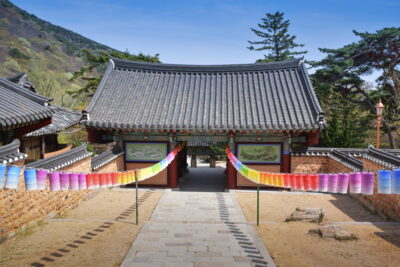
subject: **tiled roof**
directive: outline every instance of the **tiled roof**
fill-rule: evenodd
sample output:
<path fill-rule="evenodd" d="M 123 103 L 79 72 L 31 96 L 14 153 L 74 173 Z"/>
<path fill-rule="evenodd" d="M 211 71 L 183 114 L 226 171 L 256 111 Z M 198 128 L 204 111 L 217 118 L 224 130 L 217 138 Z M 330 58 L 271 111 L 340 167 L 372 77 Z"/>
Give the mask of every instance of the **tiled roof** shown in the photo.
<path fill-rule="evenodd" d="M 54 114 L 52 116 L 52 123 L 35 131 L 29 133 L 25 135 L 25 137 L 40 136 L 58 133 L 62 131 L 79 123 L 81 116 L 81 112 L 71 110 L 58 106 L 50 106 L 54 110 Z"/>
<path fill-rule="evenodd" d="M 96 170 L 105 165 L 111 161 L 115 159 L 119 156 L 125 153 L 124 152 L 119 146 L 115 146 L 114 148 L 97 155 L 92 158 L 91 165 L 93 170 Z"/>
<path fill-rule="evenodd" d="M 377 149 L 372 146 L 367 147 L 369 148 L 338 148 L 316 147 L 297 147 L 292 149 L 292 156 L 327 156 L 342 162 L 350 168 L 360 168 L 359 161 L 353 157 L 362 157 L 370 160 L 388 168 L 400 167 L 400 149 Z"/>
<path fill-rule="evenodd" d="M 143 63 L 112 59 L 100 84 L 83 117 L 83 123 L 89 127 L 123 129 L 140 129 L 187 130 L 306 130 L 317 129 L 325 126 L 321 108 L 309 80 L 307 72 L 301 60 L 293 60 L 270 63 L 232 65 L 184 65 L 149 63 Z"/>
<path fill-rule="evenodd" d="M 51 99 L 37 94 L 25 88 L 21 87 L 6 79 L 0 77 L 0 129 L 5 128 L 11 128 L 33 123 L 51 117 L 53 112 L 48 105 Z"/>
<path fill-rule="evenodd" d="M 400 167 L 400 158 L 395 155 L 379 149 L 374 148 L 373 146 L 369 146 L 368 148 L 368 152 L 364 157 L 368 159 L 384 166 L 387 168 L 396 168 Z"/>
<path fill-rule="evenodd" d="M 20 72 L 22 73 L 18 73 L 18 74 L 8 78 L 6 79 L 16 84 L 32 91 L 36 93 L 36 91 L 34 88 L 33 84 L 29 81 L 26 73 L 24 72 Z"/>
<path fill-rule="evenodd" d="M 8 164 L 19 161 L 26 158 L 28 154 L 20 153 L 19 149 L 20 145 L 20 140 L 16 139 L 9 144 L 2 146 L 0 146 L 0 163 L 4 164 Z"/>
<path fill-rule="evenodd" d="M 85 143 L 71 150 L 51 157 L 44 159 L 39 160 L 26 165 L 25 167 L 46 169 L 50 171 L 54 171 L 59 169 L 64 168 L 72 164 L 85 158 L 89 157 L 93 154 L 87 151 L 87 144 Z"/>
<path fill-rule="evenodd" d="M 353 170 L 354 171 L 362 171 L 363 169 L 363 162 L 351 156 L 350 155 L 336 149 L 333 149 L 330 154 L 329 157 L 339 162 L 345 166 Z"/>

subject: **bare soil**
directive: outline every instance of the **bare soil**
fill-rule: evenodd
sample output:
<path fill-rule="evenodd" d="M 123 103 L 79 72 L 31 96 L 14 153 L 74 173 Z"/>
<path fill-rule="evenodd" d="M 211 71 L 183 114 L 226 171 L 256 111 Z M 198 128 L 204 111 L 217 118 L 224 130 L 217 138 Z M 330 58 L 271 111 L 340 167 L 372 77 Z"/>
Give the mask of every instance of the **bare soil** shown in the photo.
<path fill-rule="evenodd" d="M 134 191 L 103 190 L 92 199 L 84 202 L 75 209 L 58 218 L 46 219 L 38 226 L 0 244 L 0 266 L 119 266 L 139 232 L 144 222 L 148 220 L 162 193 L 158 191 L 139 191 L 139 225 L 135 225 L 135 195 Z"/>
<path fill-rule="evenodd" d="M 260 193 L 260 225 L 256 228 L 268 250 L 278 266 L 400 266 L 400 224 L 390 225 L 382 218 L 370 212 L 349 196 L 345 195 L 295 195 L 288 193 Z M 340 241 L 333 239 L 326 239 L 308 234 L 309 230 L 318 226 L 318 224 L 305 222 L 284 222 L 286 218 L 294 211 L 296 207 L 307 208 L 323 208 L 325 215 L 322 225 L 333 223 L 357 235 L 359 239 L 355 241 Z M 256 192 L 237 192 L 238 199 L 247 219 L 255 224 L 256 220 Z M 372 222 L 372 224 L 361 223 L 359 222 Z"/>

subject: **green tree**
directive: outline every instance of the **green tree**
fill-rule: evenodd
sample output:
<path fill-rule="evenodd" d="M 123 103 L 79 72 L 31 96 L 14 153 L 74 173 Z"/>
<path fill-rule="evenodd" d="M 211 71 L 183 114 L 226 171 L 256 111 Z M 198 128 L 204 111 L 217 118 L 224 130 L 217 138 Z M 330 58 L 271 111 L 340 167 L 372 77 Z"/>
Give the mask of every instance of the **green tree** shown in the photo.
<path fill-rule="evenodd" d="M 345 101 L 340 95 L 337 95 L 334 101 L 331 101 L 329 106 L 325 107 L 326 116 L 328 121 L 328 125 L 326 129 L 322 130 L 319 142 L 319 146 L 332 147 L 362 147 L 364 146 L 370 119 L 370 116 L 356 107 L 356 108 L 350 103 Z"/>
<path fill-rule="evenodd" d="M 382 122 L 384 131 L 387 135 L 392 148 L 396 148 L 396 132 L 400 126 L 400 109 L 399 92 L 400 88 L 399 75 L 400 53 L 400 28 L 385 28 L 373 33 L 361 33 L 353 31 L 356 36 L 359 37 L 359 41 L 344 46 L 338 49 L 333 49 L 321 48 L 320 51 L 326 53 L 326 57 L 318 62 L 311 62 L 312 66 L 318 68 L 312 78 L 314 86 L 323 106 L 329 106 L 333 96 L 338 93 L 347 101 L 356 105 L 363 110 L 368 111 L 372 114 L 376 114 L 375 104 L 378 98 L 382 98 L 386 107 Z M 368 90 L 365 85 L 364 77 L 375 71 L 381 74 L 377 80 L 378 86 L 373 90 Z"/>
<path fill-rule="evenodd" d="M 250 45 L 247 49 L 257 51 L 268 51 L 268 54 L 264 54 L 264 59 L 257 60 L 257 62 L 271 62 L 292 59 L 296 56 L 307 53 L 307 51 L 294 51 L 294 49 L 305 46 L 302 44 L 298 44 L 295 42 L 296 36 L 288 33 L 288 29 L 290 24 L 290 20 L 284 20 L 284 13 L 278 11 L 274 13 L 266 13 L 266 17 L 260 19 L 263 21 L 257 25 L 260 29 L 251 28 L 251 31 L 263 40 L 257 41 L 248 41 Z"/>
<path fill-rule="evenodd" d="M 160 63 L 159 54 L 153 56 L 147 55 L 140 53 L 136 55 L 131 54 L 127 51 L 123 52 L 117 51 L 106 51 L 100 50 L 96 52 L 93 52 L 87 49 L 83 49 L 83 51 L 87 64 L 86 66 L 82 67 L 79 71 L 75 72 L 71 80 L 81 79 L 86 83 L 83 87 L 77 90 L 67 91 L 73 98 L 80 98 L 84 103 L 88 101 L 93 95 L 97 88 L 103 76 L 98 73 L 102 72 L 103 73 L 108 63 L 111 58 L 115 58 L 138 61 L 147 62 Z"/>

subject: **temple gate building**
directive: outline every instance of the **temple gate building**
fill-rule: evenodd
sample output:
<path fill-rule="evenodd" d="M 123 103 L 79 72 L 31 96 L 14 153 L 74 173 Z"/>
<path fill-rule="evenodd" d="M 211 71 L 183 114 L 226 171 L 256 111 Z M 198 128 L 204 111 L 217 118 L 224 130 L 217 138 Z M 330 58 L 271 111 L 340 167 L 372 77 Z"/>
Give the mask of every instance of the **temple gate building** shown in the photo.
<path fill-rule="evenodd" d="M 269 63 L 226 65 L 188 65 L 144 63 L 116 59 L 112 59 L 95 94 L 88 107 L 83 112 L 82 122 L 87 127 L 89 143 L 106 143 L 114 141 L 125 151 L 125 170 L 143 168 L 157 162 L 176 146 L 181 143 L 203 141 L 228 145 L 241 161 L 255 169 L 273 172 L 290 172 L 291 150 L 295 147 L 307 147 L 318 143 L 319 132 L 325 125 L 324 117 L 303 62 L 299 59 Z M 176 188 L 182 168 L 187 165 L 185 148 L 168 168 L 158 175 L 143 182 L 145 184 Z M 227 163 L 227 188 L 254 186 L 250 182 L 239 175 L 230 163 Z"/>

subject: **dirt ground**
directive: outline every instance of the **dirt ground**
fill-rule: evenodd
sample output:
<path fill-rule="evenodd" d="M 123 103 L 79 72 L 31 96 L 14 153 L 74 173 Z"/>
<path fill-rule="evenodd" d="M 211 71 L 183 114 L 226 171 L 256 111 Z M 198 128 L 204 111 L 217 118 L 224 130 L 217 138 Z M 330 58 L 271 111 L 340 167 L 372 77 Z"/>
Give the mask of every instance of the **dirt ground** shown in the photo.
<path fill-rule="evenodd" d="M 161 191 L 139 191 L 139 226 L 135 225 L 134 191 L 113 191 L 103 190 L 92 199 L 86 201 L 60 218 L 46 219 L 39 226 L 29 229 L 24 233 L 0 244 L 0 266 L 119 266 L 144 222 L 148 220 L 162 193 Z"/>
<path fill-rule="evenodd" d="M 390 225 L 382 218 L 370 212 L 349 196 L 343 195 L 295 195 L 288 193 L 260 193 L 260 225 L 257 230 L 273 258 L 278 266 L 380 266 L 400 266 L 400 225 Z M 318 226 L 318 224 L 302 222 L 284 222 L 296 207 L 306 207 L 323 208 L 325 214 L 325 218 L 322 224 L 334 223 L 355 234 L 360 238 L 356 241 L 339 241 L 332 239 L 323 239 L 318 236 L 308 235 L 309 230 Z M 247 219 L 252 222 L 256 223 L 256 193 L 237 192 L 238 199 Z M 368 224 L 354 222 L 372 222 L 374 225 Z"/>

